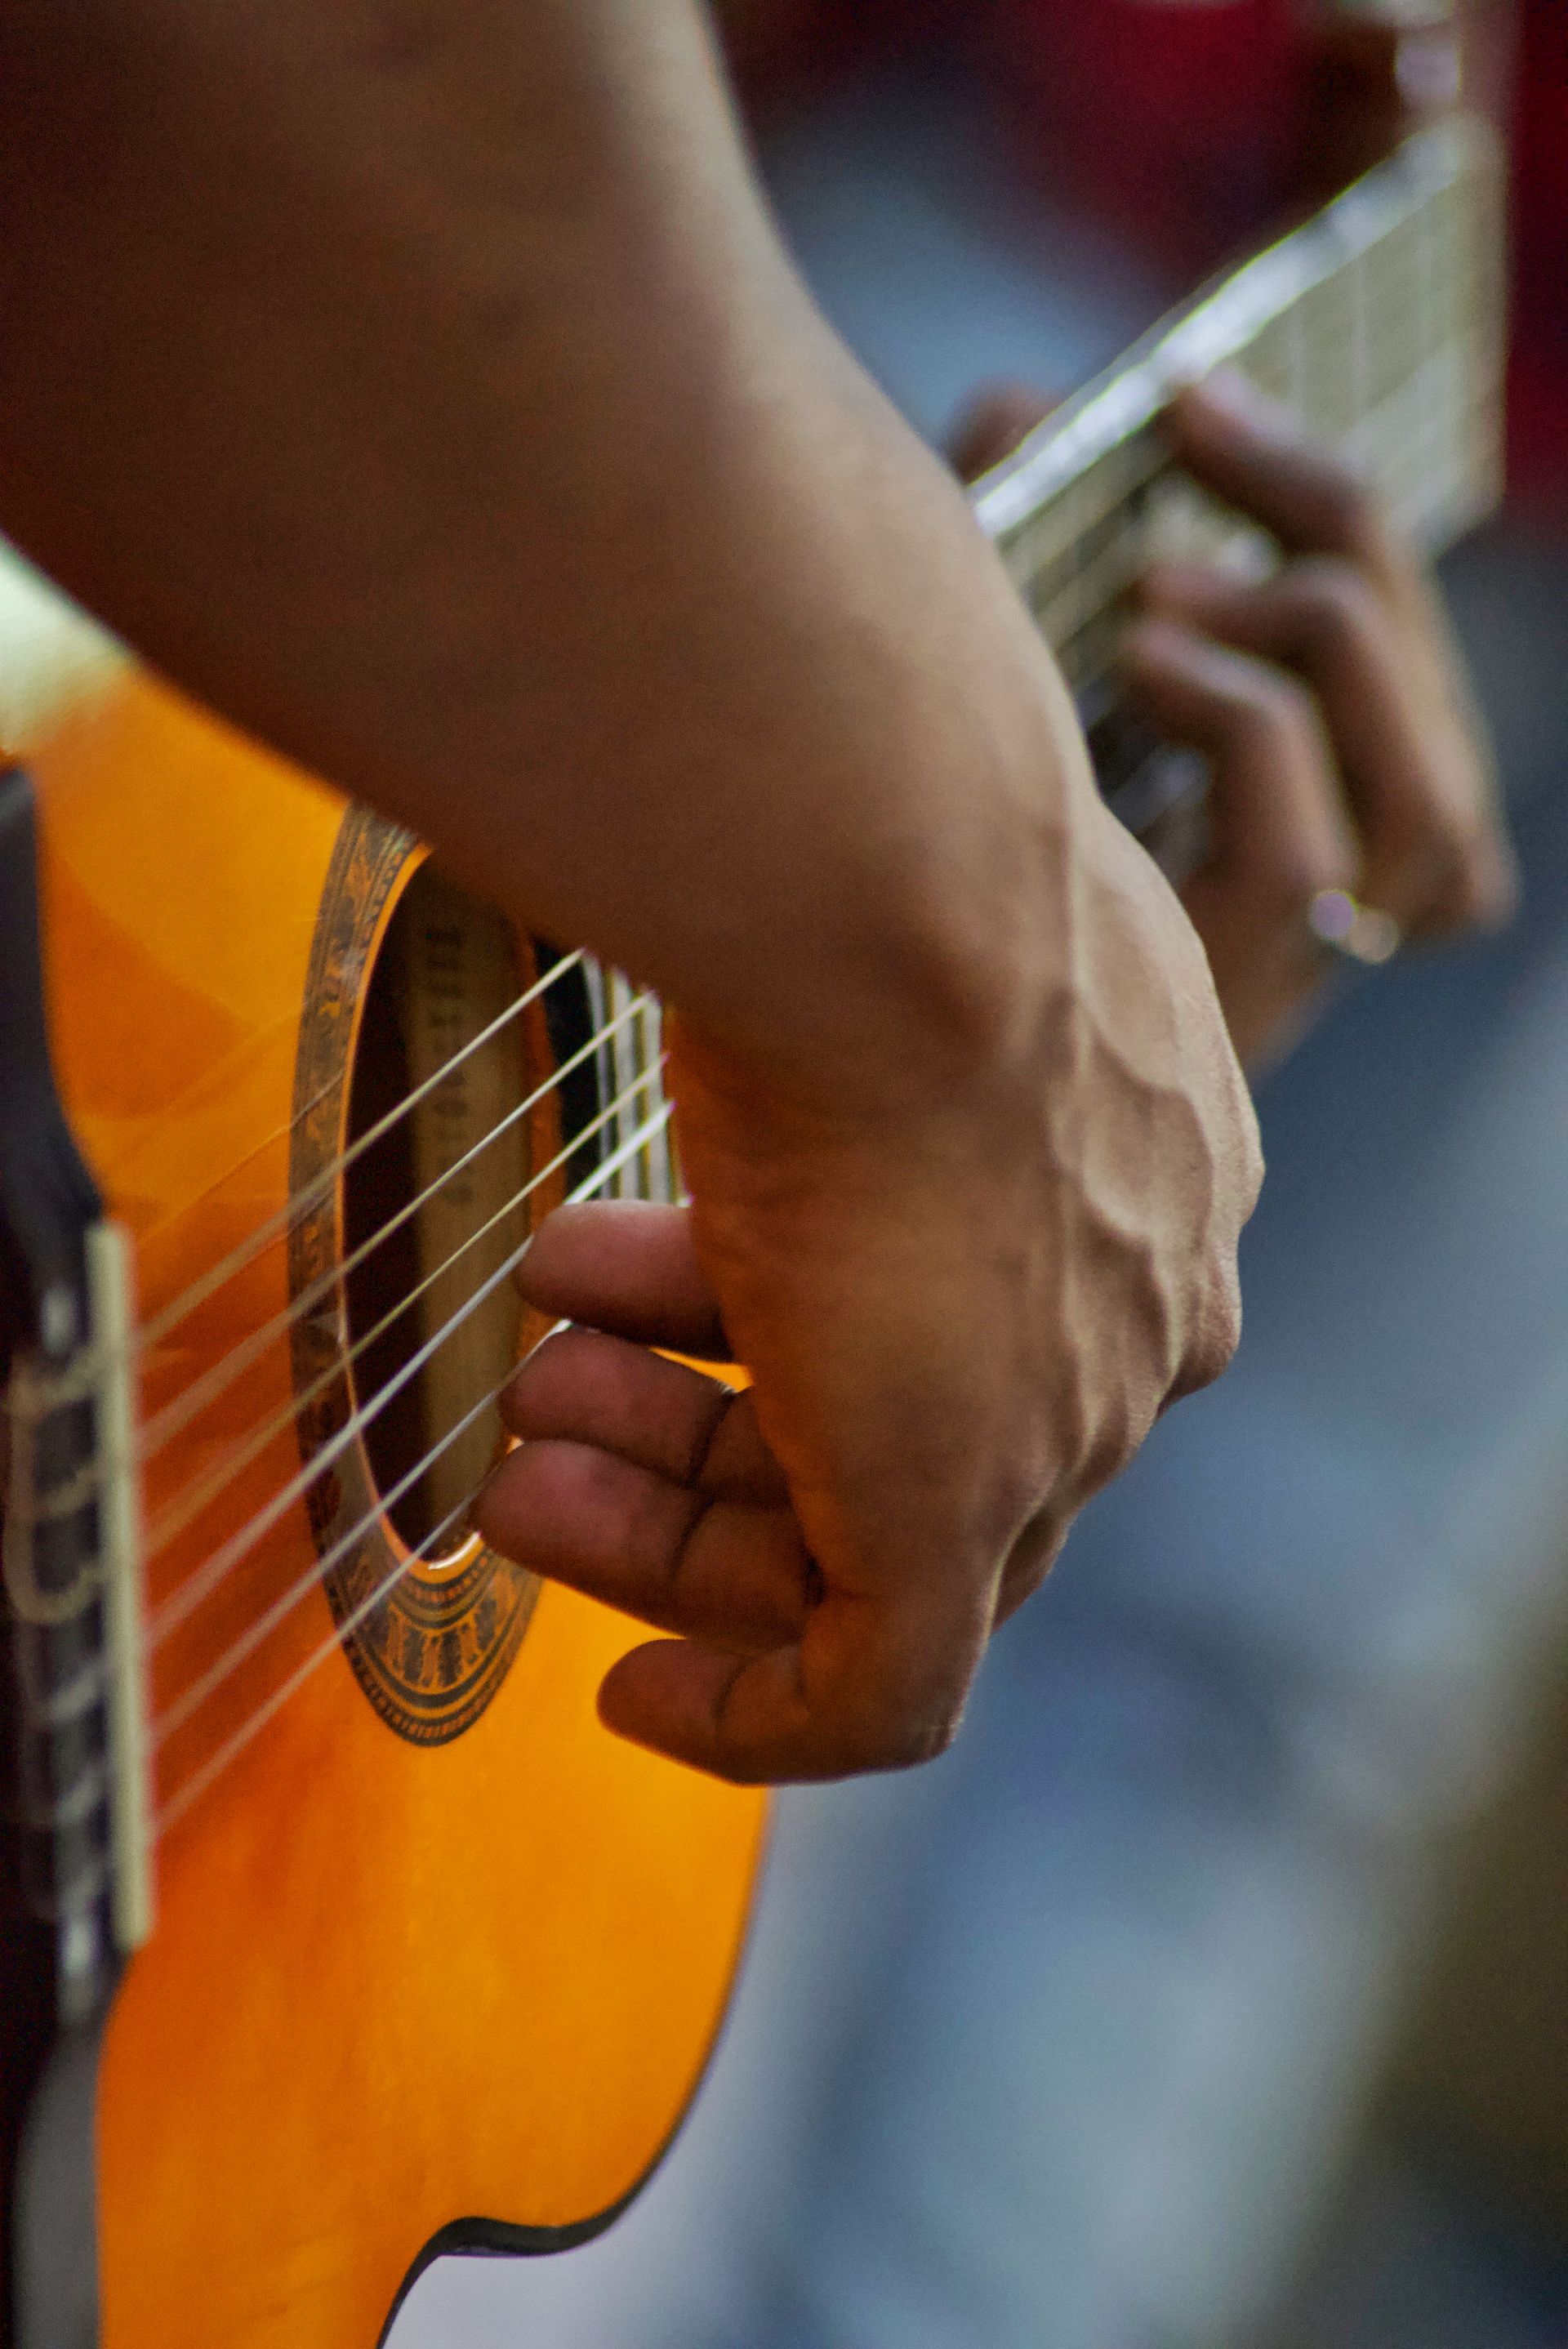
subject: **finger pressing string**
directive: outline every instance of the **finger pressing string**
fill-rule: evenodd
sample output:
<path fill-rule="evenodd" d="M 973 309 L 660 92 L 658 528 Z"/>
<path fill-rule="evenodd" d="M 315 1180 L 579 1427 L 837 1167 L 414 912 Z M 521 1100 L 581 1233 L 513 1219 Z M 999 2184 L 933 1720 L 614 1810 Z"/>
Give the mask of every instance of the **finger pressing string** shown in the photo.
<path fill-rule="evenodd" d="M 1305 432 L 1292 413 L 1263 397 L 1241 374 L 1228 369 L 1178 392 L 1167 414 L 1166 429 L 1175 453 L 1193 476 L 1222 501 L 1271 530 L 1290 554 L 1335 554 L 1370 565 L 1388 576 L 1398 565 L 1380 502 L 1357 471 Z"/>
<path fill-rule="evenodd" d="M 1359 879 L 1359 854 L 1328 742 L 1312 699 L 1300 684 L 1169 617 L 1145 617 L 1129 630 L 1122 655 L 1129 701 L 1166 737 L 1203 751 L 1213 761 L 1218 823 L 1213 868 L 1245 885 L 1248 904 L 1267 921 L 1300 915 L 1322 889 L 1354 889 Z"/>
<path fill-rule="evenodd" d="M 1366 895 L 1411 931 L 1500 919 L 1511 904 L 1510 864 L 1496 826 L 1485 819 L 1491 797 L 1480 747 L 1433 682 L 1431 651 L 1412 636 L 1408 622 L 1363 569 L 1343 559 L 1318 556 L 1300 560 L 1264 582 L 1240 582 L 1210 564 L 1157 564 L 1144 578 L 1140 594 L 1145 607 L 1182 620 L 1237 651 L 1288 669 L 1309 684 L 1324 713 L 1343 779 L 1362 826 Z"/>

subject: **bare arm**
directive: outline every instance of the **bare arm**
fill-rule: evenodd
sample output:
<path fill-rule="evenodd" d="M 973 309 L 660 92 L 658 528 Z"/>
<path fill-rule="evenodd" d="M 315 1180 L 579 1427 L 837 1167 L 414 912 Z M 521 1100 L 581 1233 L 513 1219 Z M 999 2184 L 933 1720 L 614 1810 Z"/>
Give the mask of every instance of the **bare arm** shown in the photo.
<path fill-rule="evenodd" d="M 1515 871 L 1486 733 L 1436 585 L 1371 489 L 1235 375 L 1181 393 L 1166 423 L 1182 463 L 1227 504 L 1273 532 L 1285 558 L 1279 571 L 1260 583 L 1202 564 L 1158 566 L 1146 576 L 1122 647 L 1123 683 L 1133 703 L 1165 738 L 1200 750 L 1212 768 L 1212 840 L 1181 894 L 1207 950 L 1232 1038 L 1244 1063 L 1260 1071 L 1289 1050 L 1325 999 L 1335 964 L 1314 924 L 1315 910 L 1346 916 L 1348 892 L 1394 922 L 1393 937 L 1434 939 L 1505 922 L 1515 902 Z M 959 437 L 954 461 L 972 476 L 997 463 L 1051 411 L 1049 399 L 1015 387 L 983 396 Z"/>
<path fill-rule="evenodd" d="M 744 938 L 789 933 L 796 993 L 864 932 L 865 889 L 908 885 L 912 923 L 939 860 L 944 896 L 970 882 L 995 903 L 1002 849 L 943 823 L 943 686 L 922 688 L 953 612 L 931 612 L 931 647 L 911 640 L 909 598 L 888 594 L 899 569 L 949 558 L 985 587 L 975 630 L 1022 636 L 952 490 L 820 325 L 760 212 L 695 9 L 665 0 L 224 2 L 203 0 L 25 0 L 0 33 L 1 212 L 0 507 L 12 535 L 170 673 L 302 760 L 431 834 L 462 874 L 563 936 L 592 938 L 695 1010 L 773 1017 Z M 1060 717 L 1045 662 L 1022 645 L 1016 712 L 1056 764 Z M 880 726 L 891 698 L 926 755 L 890 772 Z M 927 821 L 911 823 L 907 799 L 929 778 Z"/>
<path fill-rule="evenodd" d="M 180 682 L 428 836 L 459 874 L 533 926 L 618 959 L 670 998 L 689 1218 L 578 1210 L 535 1243 L 534 1293 L 602 1333 L 537 1356 L 511 1408 L 527 1443 L 490 1489 L 490 1530 L 531 1561 L 681 1636 L 629 1657 L 605 1689 L 606 1715 L 625 1733 L 737 1776 L 818 1775 L 912 1759 L 945 1742 L 992 1624 L 1043 1575 L 1081 1502 L 1128 1458 L 1163 1404 L 1222 1368 L 1236 1334 L 1234 1244 L 1258 1182 L 1251 1118 L 1198 942 L 1163 883 L 1100 809 L 1061 684 L 955 487 L 900 425 L 816 316 L 784 260 L 751 184 L 697 9 L 674 0 L 15 0 L 0 34 L 0 525 Z M 729 1343 L 756 1375 L 744 1404 L 643 1350 Z"/>

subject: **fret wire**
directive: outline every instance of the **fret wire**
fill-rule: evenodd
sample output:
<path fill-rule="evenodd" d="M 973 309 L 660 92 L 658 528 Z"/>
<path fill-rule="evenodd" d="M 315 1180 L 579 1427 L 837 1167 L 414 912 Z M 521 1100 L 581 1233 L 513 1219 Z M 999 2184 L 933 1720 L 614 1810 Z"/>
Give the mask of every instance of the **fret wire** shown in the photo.
<path fill-rule="evenodd" d="M 1408 357 L 1401 357 L 1399 305 L 1382 305 L 1390 328 L 1383 337 L 1385 384 L 1417 413 L 1402 430 L 1377 442 L 1376 409 L 1368 334 L 1368 277 L 1389 264 L 1389 248 L 1414 233 L 1409 223 L 1398 223 L 1331 280 L 1317 281 L 1265 327 L 1246 358 L 1251 373 L 1290 393 L 1311 426 L 1344 439 L 1355 435 L 1359 452 L 1384 479 L 1399 505 L 1408 505 L 1410 492 L 1401 473 L 1428 485 L 1438 474 L 1418 448 L 1418 429 L 1430 435 L 1441 423 L 1444 386 L 1408 381 Z M 1134 564 L 1118 543 L 1118 505 L 1102 500 L 1091 523 L 1082 519 L 1045 560 L 1035 550 L 1046 529 L 1020 533 L 1008 554 L 1045 634 L 1081 685 L 1095 664 L 1073 656 L 1134 574 Z M 1068 519 L 1068 497 L 1109 466 L 1103 457 L 1057 498 L 1062 519 Z M 1143 458 L 1140 477 L 1156 481 L 1158 458 Z M 1096 537 L 1111 543 L 1097 563 L 1088 552 Z M 1408 267 L 1388 271 L 1408 286 Z M 1342 320 L 1327 315 L 1331 300 L 1346 314 Z M 1345 397 L 1345 367 L 1350 369 L 1350 397 Z"/>

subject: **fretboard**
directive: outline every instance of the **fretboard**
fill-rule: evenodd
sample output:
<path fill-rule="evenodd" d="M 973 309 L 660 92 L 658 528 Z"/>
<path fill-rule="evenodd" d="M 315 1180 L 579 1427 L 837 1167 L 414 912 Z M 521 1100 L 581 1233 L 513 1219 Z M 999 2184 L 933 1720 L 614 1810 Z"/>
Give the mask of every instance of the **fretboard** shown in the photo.
<path fill-rule="evenodd" d="M 1059 410 L 975 491 L 975 507 L 1089 715 L 1107 691 L 1121 595 L 1150 557 L 1255 539 L 1178 472 L 1157 420 L 1174 387 L 1231 364 L 1352 460 L 1379 489 L 1401 524 L 1436 553 L 1491 508 L 1501 482 L 1501 397 L 1503 347 L 1501 170 L 1495 140 L 1483 123 L 1459 117 L 1421 133 L 1313 219 L 1197 295 Z"/>

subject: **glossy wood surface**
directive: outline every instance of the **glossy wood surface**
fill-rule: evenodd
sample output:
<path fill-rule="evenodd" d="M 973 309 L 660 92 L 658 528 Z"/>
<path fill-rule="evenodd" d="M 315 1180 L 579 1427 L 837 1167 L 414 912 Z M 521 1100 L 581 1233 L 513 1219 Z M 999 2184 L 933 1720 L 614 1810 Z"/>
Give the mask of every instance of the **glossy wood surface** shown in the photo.
<path fill-rule="evenodd" d="M 594 1720 L 596 1683 L 636 1629 L 575 1596 L 545 1588 L 495 1702 L 454 1743 L 420 1748 L 384 1726 L 336 1648 L 160 1842 L 156 1935 L 132 1964 L 110 2023 L 102 2073 L 100 2162 L 104 2349 L 371 2349 L 407 2268 L 436 2231 L 463 2219 L 565 2229 L 607 2210 L 637 2184 L 673 2129 L 702 2070 L 737 1960 L 763 1820 L 762 1804 L 612 1741 Z M 9 747 L 26 754 L 40 787 L 51 985 L 63 1088 L 86 1151 L 137 1241 L 142 1311 L 150 1317 L 284 1203 L 302 992 L 342 803 L 229 736 L 136 671 L 104 659 L 12 709 Z M 314 1537 L 297 1504 L 155 1652 L 152 1713 L 162 1722 L 315 1564 Z M 166 1806 L 335 1631 L 324 1595 L 312 1588 L 160 1744 L 159 1800 Z M 144 1403 L 149 1419 L 288 1302 L 282 1238 L 147 1357 Z M 150 1521 L 292 1393 L 290 1352 L 280 1340 L 149 1463 Z M 287 1430 L 151 1561 L 150 1619 L 300 1462 Z"/>

